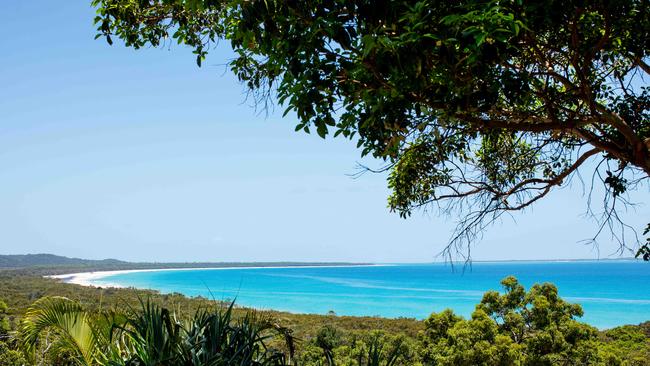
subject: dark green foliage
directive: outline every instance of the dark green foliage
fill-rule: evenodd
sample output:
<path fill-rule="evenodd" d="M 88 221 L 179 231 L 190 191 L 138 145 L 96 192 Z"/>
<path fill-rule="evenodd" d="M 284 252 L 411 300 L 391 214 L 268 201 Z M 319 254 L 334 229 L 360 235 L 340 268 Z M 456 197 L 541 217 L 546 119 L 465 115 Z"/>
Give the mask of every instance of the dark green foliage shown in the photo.
<path fill-rule="evenodd" d="M 456 316 L 450 311 L 434 314 L 426 321 L 426 329 L 422 337 L 423 347 L 423 360 L 425 364 L 442 365 L 583 365 L 608 364 L 609 359 L 616 359 L 599 353 L 598 333 L 596 329 L 574 319 L 582 315 L 582 310 L 579 305 L 570 304 L 559 298 L 556 287 L 550 284 L 534 285 L 527 293 L 513 276 L 502 280 L 505 291 L 504 295 L 491 291 L 486 293 L 469 321 Z M 645 339 L 637 339 L 642 343 Z"/>
<path fill-rule="evenodd" d="M 408 364 L 409 359 L 407 358 L 409 350 L 403 338 L 400 337 L 394 338 L 392 342 L 387 341 L 381 334 L 375 334 L 370 340 L 368 347 L 367 355 L 364 363 L 363 357 L 359 357 L 359 366 L 392 366 Z"/>
<path fill-rule="evenodd" d="M 0 365 L 5 366 L 22 366 L 27 365 L 27 361 L 24 357 L 22 353 L 18 350 L 12 349 L 4 342 L 0 340 Z"/>
<path fill-rule="evenodd" d="M 323 351 L 327 360 L 328 365 L 334 365 L 333 356 L 333 350 L 342 344 L 342 336 L 337 328 L 330 325 L 326 325 L 318 331 L 315 342 L 317 346 L 321 348 Z"/>
<path fill-rule="evenodd" d="M 125 264 L 127 263 L 125 262 L 113 259 L 99 260 L 90 260 L 75 258 L 71 258 L 49 254 L 29 254 L 25 255 L 0 255 L 0 268 L 18 268 L 44 266 L 52 267 L 55 266 L 86 266 L 90 265 L 101 266 L 107 266 Z"/>
<path fill-rule="evenodd" d="M 629 365 L 646 365 L 650 363 L 650 339 L 644 331 L 642 327 L 632 326 L 623 326 L 605 331 L 601 336 L 606 342 L 602 348 L 604 353 L 612 360 L 619 360 L 620 364 Z M 619 363 L 612 362 L 611 364 L 615 365 Z"/>
<path fill-rule="evenodd" d="M 8 317 L 8 307 L 6 303 L 0 299 L 0 340 L 8 335 L 8 332 L 11 330 Z"/>
<path fill-rule="evenodd" d="M 294 348 L 292 336 L 288 330 L 275 324 L 269 317 L 250 312 L 238 320 L 233 320 L 233 309 L 232 304 L 226 309 L 214 312 L 198 312 L 185 329 L 188 346 L 186 346 L 182 356 L 183 363 L 197 365 L 228 365 L 232 364 L 253 365 L 281 365 L 286 363 L 285 359 L 289 359 L 293 356 Z M 268 342 L 278 335 L 285 343 L 287 354 L 277 349 L 270 347 Z"/>
<path fill-rule="evenodd" d="M 641 246 L 637 252 L 635 257 L 641 257 L 642 259 L 646 261 L 650 261 L 650 225 L 649 223 L 643 233 L 644 237 L 645 235 L 649 236 L 646 239 L 645 243 Z"/>
<path fill-rule="evenodd" d="M 337 334 L 335 342 L 323 342 L 322 338 L 304 346 L 297 364 L 307 366 L 320 366 L 324 365 L 333 366 L 339 365 L 352 366 L 394 366 L 411 365 L 417 362 L 416 346 L 414 340 L 402 335 L 388 335 L 378 330 L 359 334 L 355 333 L 344 335 L 338 330 L 331 326 L 327 326 L 319 331 L 319 335 L 323 334 L 322 330 L 327 328 L 328 337 L 331 341 L 332 334 Z M 321 349 L 319 353 L 317 347 Z"/>
<path fill-rule="evenodd" d="M 421 354 L 424 365 L 513 365 L 520 364 L 523 356 L 523 348 L 517 344 L 507 335 L 500 334 L 496 323 L 482 311 L 476 311 L 470 320 L 465 320 L 455 315 L 448 310 L 438 314 L 433 314 L 425 321 L 426 329 L 421 338 L 422 347 Z"/>
<path fill-rule="evenodd" d="M 601 162 L 588 165 L 606 188 L 605 210 L 615 210 L 622 194 L 650 175 L 650 90 L 646 85 L 650 70 L 650 13 L 647 0 L 595 1 L 524 0 L 486 1 L 284 0 L 96 0 L 98 35 L 112 44 L 117 37 L 128 47 L 161 46 L 173 41 L 192 47 L 199 65 L 215 41 L 228 40 L 236 55 L 229 67 L 261 103 L 276 101 L 299 118 L 296 130 L 313 131 L 323 137 L 331 133 L 355 141 L 362 152 L 386 160 L 391 194 L 388 207 L 405 217 L 418 207 L 440 203 L 443 210 L 459 210 L 463 218 L 451 242 L 458 244 L 472 240 L 479 230 L 505 212 L 524 209 L 566 182 L 588 161 Z M 618 216 L 610 213 L 603 220 L 616 220 Z"/>
<path fill-rule="evenodd" d="M 22 366 L 27 362 L 21 352 L 11 348 L 17 348 L 15 347 L 11 347 L 14 342 L 13 338 L 10 333 L 11 327 L 8 317 L 8 307 L 0 298 L 0 365 L 7 366 Z"/>
<path fill-rule="evenodd" d="M 177 353 L 181 340 L 181 326 L 172 317 L 168 309 L 158 307 L 147 300 L 146 302 L 141 302 L 141 308 L 137 310 L 131 309 L 127 312 L 125 322 L 120 322 L 114 326 L 118 332 L 116 338 L 125 337 L 125 348 L 128 356 L 123 365 L 136 366 L 151 366 L 177 363 Z"/>
<path fill-rule="evenodd" d="M 325 350 L 331 351 L 342 343 L 342 335 L 340 332 L 340 330 L 330 325 L 326 325 L 319 330 L 316 336 L 316 344 L 320 347 Z"/>

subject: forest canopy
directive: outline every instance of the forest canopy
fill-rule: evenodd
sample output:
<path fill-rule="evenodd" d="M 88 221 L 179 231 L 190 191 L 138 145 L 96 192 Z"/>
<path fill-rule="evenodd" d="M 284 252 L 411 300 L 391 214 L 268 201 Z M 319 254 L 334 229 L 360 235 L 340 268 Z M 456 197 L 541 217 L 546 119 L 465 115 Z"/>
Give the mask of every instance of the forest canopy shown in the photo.
<path fill-rule="evenodd" d="M 461 217 L 446 252 L 462 249 L 503 213 L 524 210 L 570 180 L 582 170 L 588 192 L 601 183 L 605 192 L 601 205 L 585 195 L 588 211 L 599 223 L 595 236 L 609 228 L 623 251 L 632 250 L 639 256 L 650 257 L 650 249 L 639 240 L 635 230 L 622 221 L 616 208 L 628 204 L 626 191 L 645 189 L 650 172 L 650 92 L 646 80 L 650 71 L 650 11 L 646 0 L 600 1 L 531 1 L 519 0 L 491 1 L 283 0 L 96 0 L 98 35 L 112 44 L 117 37 L 128 47 L 162 46 L 174 42 L 192 47 L 198 66 L 218 41 L 228 41 L 236 55 L 228 65 L 259 104 L 277 103 L 298 118 L 297 130 L 344 137 L 356 142 L 362 154 L 384 159 L 385 165 L 376 170 L 388 171 L 389 208 L 406 218 L 416 209 L 435 209 Z"/>

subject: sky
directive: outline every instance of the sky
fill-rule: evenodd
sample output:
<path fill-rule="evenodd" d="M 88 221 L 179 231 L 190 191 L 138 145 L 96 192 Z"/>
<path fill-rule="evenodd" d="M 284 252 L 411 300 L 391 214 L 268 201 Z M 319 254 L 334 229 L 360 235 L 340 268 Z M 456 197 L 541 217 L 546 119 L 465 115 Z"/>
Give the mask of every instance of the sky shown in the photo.
<path fill-rule="evenodd" d="M 267 114 L 255 109 L 246 98 L 243 88 L 224 66 L 231 55 L 225 43 L 212 52 L 202 68 L 197 68 L 190 50 L 179 46 L 134 50 L 95 39 L 94 12 L 89 1 L 34 1 L 0 1 L 0 200 L 0 254 L 48 253 L 93 259 L 112 258 L 134 261 L 337 261 L 401 263 L 440 261 L 437 255 L 447 243 L 457 218 L 417 211 L 408 221 L 387 210 L 386 175 L 370 173 L 353 180 L 358 162 L 379 167 L 381 162 L 361 159 L 355 144 L 343 139 L 325 139 L 294 131 L 296 116 L 281 117 L 282 107 Z M 594 235 L 597 226 L 584 217 L 586 206 L 582 185 L 575 183 L 556 192 L 530 210 L 495 223 L 471 249 L 474 260 L 611 258 L 618 247 L 604 236 L 597 248 L 580 242 Z M 641 204 L 625 215 L 629 223 L 641 230 L 650 215 L 647 205 Z M 649 196 L 647 186 L 631 198 L 638 201 Z"/>

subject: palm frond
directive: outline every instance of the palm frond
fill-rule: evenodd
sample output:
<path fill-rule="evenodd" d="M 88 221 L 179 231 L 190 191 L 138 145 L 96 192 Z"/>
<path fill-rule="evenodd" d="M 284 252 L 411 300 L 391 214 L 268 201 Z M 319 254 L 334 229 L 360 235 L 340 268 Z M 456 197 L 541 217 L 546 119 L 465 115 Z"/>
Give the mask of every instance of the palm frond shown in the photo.
<path fill-rule="evenodd" d="M 89 316 L 78 302 L 63 297 L 44 297 L 35 302 L 27 311 L 20 325 L 20 333 L 26 355 L 33 357 L 42 333 L 48 330 L 53 330 L 59 336 L 54 344 L 57 349 L 61 350 L 65 349 L 74 355 L 80 365 L 90 365 L 94 364 L 99 353 L 97 332 Z"/>

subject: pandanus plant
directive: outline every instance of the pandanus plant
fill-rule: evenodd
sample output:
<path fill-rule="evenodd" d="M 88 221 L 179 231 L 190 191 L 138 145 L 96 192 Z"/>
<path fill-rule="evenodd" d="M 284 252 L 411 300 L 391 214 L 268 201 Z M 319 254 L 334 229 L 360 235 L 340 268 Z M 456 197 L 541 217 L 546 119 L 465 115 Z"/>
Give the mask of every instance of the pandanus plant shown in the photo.
<path fill-rule="evenodd" d="M 148 301 L 141 301 L 141 308 L 137 310 L 130 307 L 124 315 L 123 321 L 113 322 L 110 333 L 110 346 L 114 350 L 103 364 L 109 366 L 118 366 L 122 365 L 139 366 L 178 365 L 178 356 L 183 337 L 181 325 L 167 309 L 155 305 Z"/>
<path fill-rule="evenodd" d="M 267 319 L 250 312 L 238 319 L 233 318 L 233 305 L 213 311 L 201 310 L 187 321 L 179 320 L 166 309 L 147 301 L 142 301 L 140 309 L 129 309 L 123 313 L 90 314 L 77 302 L 61 297 L 47 297 L 36 302 L 28 311 L 22 322 L 20 332 L 25 350 L 34 364 L 43 359 L 38 357 L 37 350 L 63 352 L 72 355 L 73 362 L 79 365 L 130 366 L 278 366 L 290 364 L 294 346 L 290 332 Z M 272 337 L 281 337 L 289 351 L 287 355 L 283 352 L 269 347 L 268 343 Z M 44 334 L 49 334 L 54 340 L 44 345 L 41 339 Z"/>
<path fill-rule="evenodd" d="M 360 366 L 396 366 L 404 356 L 404 351 L 402 348 L 402 340 L 398 338 L 391 349 L 385 349 L 385 344 L 380 337 L 373 337 L 368 347 L 366 362 L 364 363 L 360 356 L 358 362 Z"/>
<path fill-rule="evenodd" d="M 293 338 L 287 329 L 279 326 L 267 317 L 261 317 L 253 312 L 249 312 L 243 317 L 234 321 L 232 317 L 233 303 L 224 310 L 216 312 L 208 312 L 204 311 L 196 314 L 186 327 L 186 341 L 182 356 L 184 365 L 282 365 L 289 364 L 294 349 L 293 344 Z M 289 351 L 287 356 L 284 352 L 268 347 L 268 340 L 277 336 L 283 338 Z"/>
<path fill-rule="evenodd" d="M 122 339 L 117 343 L 124 350 L 115 354 L 127 354 L 127 358 L 119 357 L 108 362 L 109 366 L 157 366 L 161 365 L 186 366 L 223 366 L 227 365 L 256 366 L 279 366 L 287 364 L 284 353 L 267 347 L 267 342 L 270 338 L 279 335 L 286 337 L 285 329 L 275 326 L 270 320 L 258 318 L 254 312 L 249 312 L 239 320 L 233 319 L 233 302 L 225 309 L 221 308 L 215 311 L 200 310 L 188 321 L 177 321 L 169 311 L 147 302 L 142 304 L 142 311 L 130 311 L 124 324 L 115 327 L 113 336 Z"/>
<path fill-rule="evenodd" d="M 38 300 L 28 309 L 20 325 L 19 333 L 27 358 L 34 364 L 40 363 L 40 359 L 37 353 L 40 345 L 42 352 L 63 353 L 69 353 L 76 364 L 89 366 L 98 364 L 103 355 L 102 348 L 105 333 L 102 333 L 102 323 L 93 319 L 83 308 L 79 303 L 63 297 L 46 297 Z"/>

